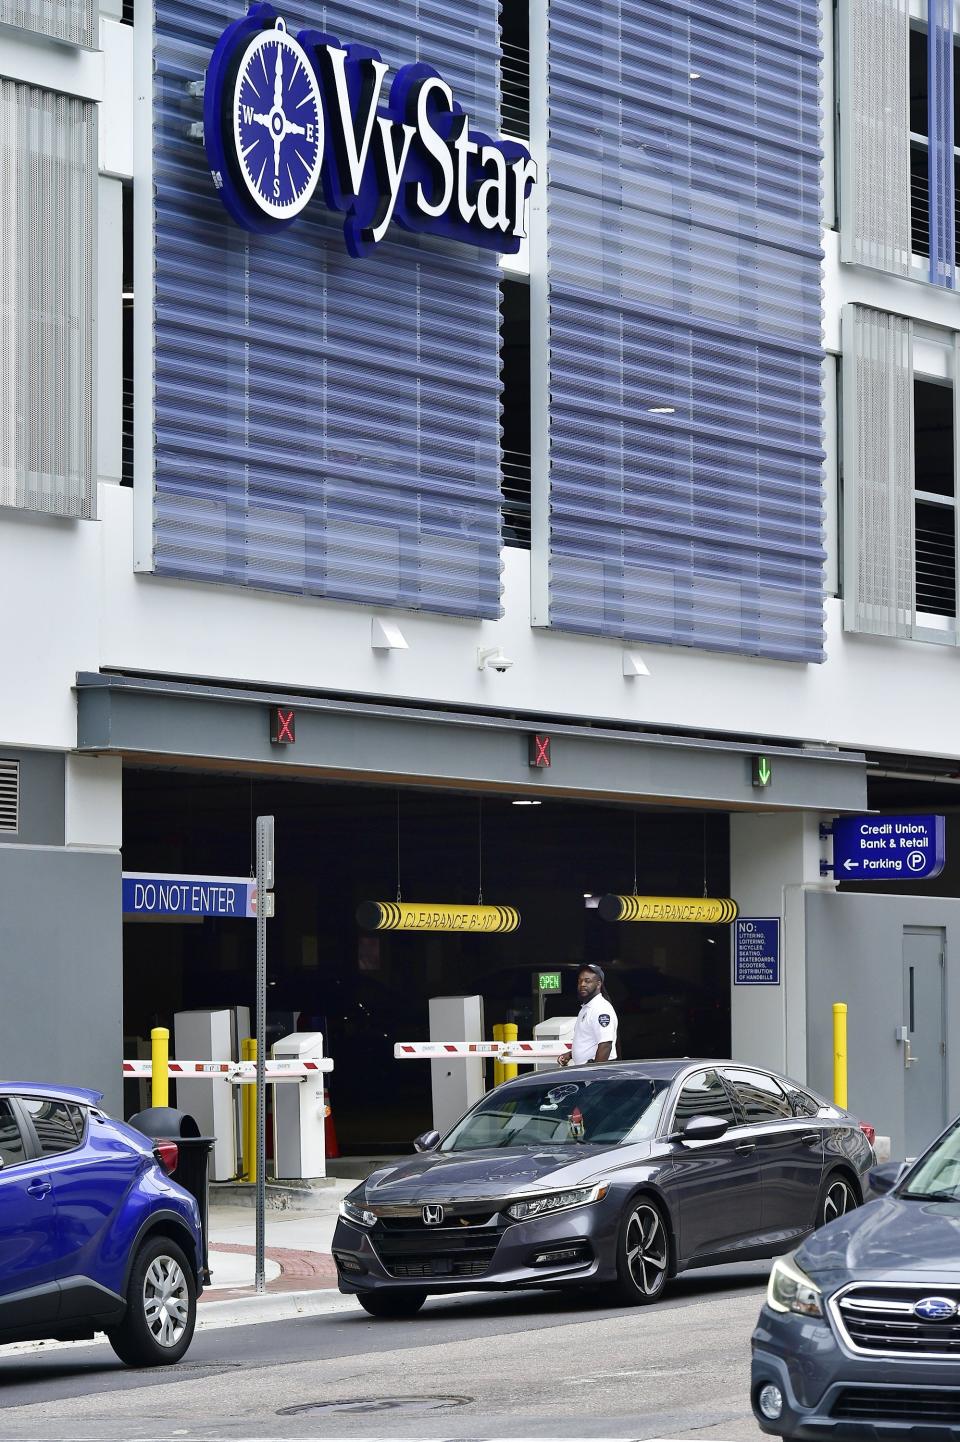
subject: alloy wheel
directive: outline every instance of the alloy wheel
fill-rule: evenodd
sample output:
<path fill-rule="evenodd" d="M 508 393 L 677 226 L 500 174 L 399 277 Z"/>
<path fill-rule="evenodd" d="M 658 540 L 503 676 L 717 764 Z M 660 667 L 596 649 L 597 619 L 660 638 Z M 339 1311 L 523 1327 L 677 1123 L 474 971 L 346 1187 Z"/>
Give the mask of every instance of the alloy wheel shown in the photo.
<path fill-rule="evenodd" d="M 626 1226 L 625 1240 L 626 1262 L 632 1280 L 638 1291 L 649 1297 L 654 1296 L 661 1290 L 665 1282 L 668 1263 L 668 1242 L 662 1218 L 656 1208 L 648 1204 L 640 1204 L 633 1211 Z"/>
<path fill-rule="evenodd" d="M 822 1221 L 824 1225 L 854 1209 L 856 1202 L 851 1188 L 847 1182 L 838 1178 L 828 1188 L 823 1204 Z"/>
<path fill-rule="evenodd" d="M 186 1277 L 178 1262 L 168 1255 L 160 1255 L 153 1259 L 144 1275 L 143 1300 L 144 1316 L 148 1327 L 158 1345 L 169 1348 L 175 1347 L 184 1335 L 189 1319 L 189 1292 Z"/>

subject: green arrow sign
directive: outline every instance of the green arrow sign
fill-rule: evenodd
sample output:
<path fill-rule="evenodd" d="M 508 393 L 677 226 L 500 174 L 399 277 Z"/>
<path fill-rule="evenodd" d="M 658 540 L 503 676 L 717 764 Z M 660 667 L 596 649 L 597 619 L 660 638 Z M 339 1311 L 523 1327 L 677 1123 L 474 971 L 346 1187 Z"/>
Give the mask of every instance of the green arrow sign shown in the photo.
<path fill-rule="evenodd" d="M 771 785 L 773 773 L 769 759 L 765 756 L 753 757 L 753 767 L 752 782 L 754 787 L 766 788 Z"/>

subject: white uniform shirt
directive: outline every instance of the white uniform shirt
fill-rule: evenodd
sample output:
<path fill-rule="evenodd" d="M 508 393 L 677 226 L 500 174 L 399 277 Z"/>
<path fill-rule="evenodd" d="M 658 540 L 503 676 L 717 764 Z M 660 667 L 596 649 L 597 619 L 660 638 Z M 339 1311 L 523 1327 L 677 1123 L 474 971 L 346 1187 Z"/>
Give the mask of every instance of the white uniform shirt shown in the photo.
<path fill-rule="evenodd" d="M 616 1045 L 618 1025 L 617 1014 L 609 1001 L 599 993 L 582 1005 L 575 1026 L 572 1047 L 571 1058 L 572 1064 L 583 1064 L 593 1059 L 600 1044 L 607 1042 L 613 1043 L 610 1059 L 618 1057 Z"/>

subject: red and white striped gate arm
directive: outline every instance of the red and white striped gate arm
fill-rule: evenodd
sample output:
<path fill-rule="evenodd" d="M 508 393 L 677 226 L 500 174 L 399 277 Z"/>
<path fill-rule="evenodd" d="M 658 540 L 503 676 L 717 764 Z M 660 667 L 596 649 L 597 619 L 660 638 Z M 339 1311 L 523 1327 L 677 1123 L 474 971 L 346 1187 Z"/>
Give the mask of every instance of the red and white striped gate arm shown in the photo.
<path fill-rule="evenodd" d="M 244 1084 L 256 1081 L 257 1065 L 255 1061 L 191 1061 L 169 1060 L 167 1070 L 169 1079 L 206 1077 L 212 1080 L 222 1079 L 232 1084 Z M 334 1067 L 333 1059 L 324 1057 L 316 1060 L 294 1060 L 268 1059 L 265 1066 L 265 1077 L 268 1082 L 301 1081 L 318 1073 L 331 1072 Z M 151 1078 L 153 1073 L 152 1063 L 148 1058 L 122 1061 L 123 1074 L 127 1077 Z"/>
<path fill-rule="evenodd" d="M 561 1052 L 571 1050 L 571 1042 L 537 1040 L 536 1041 L 490 1042 L 401 1042 L 394 1045 L 394 1059 L 455 1059 L 488 1058 L 532 1063 L 541 1058 L 557 1058 Z"/>

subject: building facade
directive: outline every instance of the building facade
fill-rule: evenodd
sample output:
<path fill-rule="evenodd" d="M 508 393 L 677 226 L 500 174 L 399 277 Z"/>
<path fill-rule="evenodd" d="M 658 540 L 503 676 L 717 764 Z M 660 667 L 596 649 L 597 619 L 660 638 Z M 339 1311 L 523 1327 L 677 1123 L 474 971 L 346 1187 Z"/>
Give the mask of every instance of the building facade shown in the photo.
<path fill-rule="evenodd" d="M 392 1143 L 421 1129 L 429 1080 L 392 1063 L 392 1041 L 426 1033 L 427 998 L 455 991 L 484 995 L 488 1020 L 531 1021 L 532 976 L 559 968 L 572 1007 L 572 971 L 587 958 L 607 965 L 629 1055 L 731 1051 L 831 1090 L 831 1003 L 850 1004 L 851 1103 L 902 1151 L 960 1108 L 960 1056 L 948 1045 L 960 993 L 960 873 L 955 866 L 957 577 L 954 35 L 960 21 L 949 0 L 599 0 L 589 11 L 568 1 L 320 0 L 281 10 L 213 0 L 0 7 L 0 147 L 7 183 L 0 275 L 0 559 L 9 664 L 0 697 L 0 944 L 7 998 L 0 1029 L 6 1071 L 97 1084 L 120 1106 L 120 1057 L 178 1010 L 252 1001 L 253 930 L 245 922 L 124 919 L 120 873 L 245 876 L 255 814 L 277 816 L 277 918 L 271 927 L 271 1002 L 278 1032 L 312 1022 L 329 1037 L 337 1109 L 353 1145 Z M 947 867 L 928 882 L 836 881 L 825 825 L 865 810 L 946 816 Z M 772 965 L 737 969 L 730 926 L 607 923 L 597 912 L 599 894 L 729 896 L 780 940 Z M 523 923 L 510 937 L 369 934 L 355 919 L 360 901 L 394 898 L 517 905 Z M 293 738 L 270 732 L 275 710 L 296 715 Z"/>

